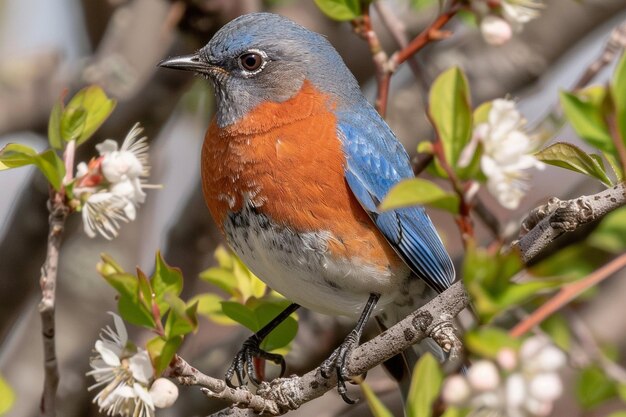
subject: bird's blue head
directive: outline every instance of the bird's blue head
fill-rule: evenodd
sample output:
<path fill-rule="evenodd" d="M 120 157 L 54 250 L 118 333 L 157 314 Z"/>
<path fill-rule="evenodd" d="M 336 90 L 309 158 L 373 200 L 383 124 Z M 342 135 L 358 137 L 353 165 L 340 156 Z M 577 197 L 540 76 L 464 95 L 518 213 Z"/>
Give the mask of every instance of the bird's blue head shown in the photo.
<path fill-rule="evenodd" d="M 331 95 L 339 106 L 362 99 L 358 84 L 333 46 L 322 36 L 305 28 L 282 16 L 269 13 L 252 13 L 240 17 L 230 22 L 220 29 L 204 48 L 199 50 L 196 54 L 168 59 L 158 64 L 165 67 L 195 71 L 213 82 L 217 99 L 217 122 L 222 127 L 234 123 L 258 105 L 267 102 L 283 102 L 294 96 L 301 88 L 306 79 L 322 92 Z"/>

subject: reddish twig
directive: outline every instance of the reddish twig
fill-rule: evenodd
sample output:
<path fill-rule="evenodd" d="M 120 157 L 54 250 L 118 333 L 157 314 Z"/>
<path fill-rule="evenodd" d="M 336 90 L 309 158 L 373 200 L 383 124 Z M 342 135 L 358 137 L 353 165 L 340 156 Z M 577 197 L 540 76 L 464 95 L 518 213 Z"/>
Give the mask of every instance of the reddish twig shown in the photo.
<path fill-rule="evenodd" d="M 512 337 L 519 337 L 523 335 L 574 299 L 583 292 L 607 278 L 622 268 L 626 266 L 626 253 L 621 255 L 602 267 L 581 280 L 565 286 L 553 297 L 540 307 L 524 320 L 517 324 L 509 333 Z"/>
<path fill-rule="evenodd" d="M 391 58 L 392 61 L 395 66 L 400 65 L 423 48 L 429 43 L 433 41 L 443 40 L 449 37 L 451 33 L 442 31 L 441 30 L 456 14 L 460 9 L 457 5 L 453 5 L 449 10 L 441 15 L 418 35 L 404 48 L 394 54 Z"/>
<path fill-rule="evenodd" d="M 364 7 L 362 16 L 352 22 L 356 33 L 360 36 L 368 43 L 375 66 L 377 85 L 376 109 L 383 117 L 385 116 L 388 100 L 390 80 L 398 65 L 402 64 L 418 52 L 430 42 L 444 39 L 450 36 L 450 32 L 444 32 L 440 30 L 460 9 L 454 1 L 449 10 L 441 15 L 406 46 L 399 51 L 388 57 L 381 45 L 380 41 L 376 33 L 373 29 L 368 7 Z"/>

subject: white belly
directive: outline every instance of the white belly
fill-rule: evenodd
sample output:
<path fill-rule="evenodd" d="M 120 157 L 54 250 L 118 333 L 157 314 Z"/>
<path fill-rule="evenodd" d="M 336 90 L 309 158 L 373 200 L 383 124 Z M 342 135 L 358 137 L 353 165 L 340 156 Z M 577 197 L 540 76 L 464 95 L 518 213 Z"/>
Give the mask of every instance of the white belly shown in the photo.
<path fill-rule="evenodd" d="M 408 268 L 403 266 L 395 270 L 381 270 L 361 259 L 338 259 L 330 255 L 328 248 L 328 241 L 333 238 L 329 231 L 298 233 L 286 227 L 279 226 L 269 221 L 267 217 L 256 212 L 253 208 L 247 207 L 240 212 L 229 215 L 225 223 L 225 230 L 229 244 L 247 266 L 270 287 L 292 301 L 312 310 L 326 314 L 358 317 L 371 293 L 381 294 L 377 307 L 378 311 L 395 299 L 406 282 L 410 272 Z"/>

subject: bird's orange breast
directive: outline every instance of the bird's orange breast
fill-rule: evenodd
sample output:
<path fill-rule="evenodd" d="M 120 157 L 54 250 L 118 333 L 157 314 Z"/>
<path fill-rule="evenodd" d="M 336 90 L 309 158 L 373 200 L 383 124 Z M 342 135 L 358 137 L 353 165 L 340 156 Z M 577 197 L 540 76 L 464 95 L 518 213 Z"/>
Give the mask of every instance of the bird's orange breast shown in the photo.
<path fill-rule="evenodd" d="M 344 178 L 345 158 L 337 132 L 336 118 L 332 112 L 332 103 L 326 95 L 319 92 L 309 82 L 305 82 L 297 95 L 282 103 L 265 103 L 252 110 L 244 119 L 224 128 L 219 128 L 214 120 L 207 132 L 202 152 L 202 175 L 204 196 L 211 213 L 222 232 L 227 213 L 240 211 L 246 201 L 276 224 L 298 232 L 329 231 L 333 237 L 329 243 L 329 250 L 336 256 L 362 258 L 382 268 L 394 267 L 401 262 L 353 195 Z"/>

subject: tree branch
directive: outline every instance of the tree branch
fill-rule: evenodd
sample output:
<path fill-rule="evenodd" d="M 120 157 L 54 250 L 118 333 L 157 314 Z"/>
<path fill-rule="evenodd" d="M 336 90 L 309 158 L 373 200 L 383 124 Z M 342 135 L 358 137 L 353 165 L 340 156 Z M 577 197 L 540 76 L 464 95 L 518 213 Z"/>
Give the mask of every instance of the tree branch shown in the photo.
<path fill-rule="evenodd" d="M 570 232 L 585 224 L 600 218 L 612 211 L 626 204 L 626 183 L 620 183 L 612 187 L 593 195 L 579 197 L 575 199 L 564 201 L 553 198 L 546 204 L 533 210 L 522 223 L 521 238 L 513 244 L 512 248 L 520 251 L 523 262 L 527 264 L 553 241 L 566 232 Z"/>
<path fill-rule="evenodd" d="M 462 282 L 457 282 L 444 292 L 386 331 L 355 349 L 350 359 L 348 368 L 351 376 L 361 375 L 418 342 L 429 337 L 434 339 L 450 356 L 450 360 L 455 361 L 461 357 L 462 345 L 455 333 L 452 321 L 469 303 L 469 297 L 464 288 Z M 165 375 L 174 378 L 182 385 L 199 385 L 207 396 L 226 400 L 237 407 L 272 415 L 281 415 L 298 408 L 305 403 L 319 397 L 337 385 L 336 374 L 327 379 L 321 376 L 319 367 L 302 376 L 294 376 L 261 383 L 255 395 L 245 387 L 233 389 L 227 387 L 224 381 L 204 375 L 181 358 L 176 356 Z M 247 415 L 234 412 L 227 415 Z"/>
<path fill-rule="evenodd" d="M 41 403 L 41 414 L 46 417 L 54 417 L 56 413 L 56 394 L 59 381 L 59 375 L 55 344 L 55 302 L 56 282 L 61 241 L 65 223 L 69 210 L 64 203 L 62 194 L 54 192 L 49 203 L 49 229 L 46 260 L 41 269 L 40 283 L 42 292 L 42 299 L 39 305 L 39 312 L 41 317 L 44 358 L 44 367 L 45 373 L 43 393 Z"/>
<path fill-rule="evenodd" d="M 520 337 L 571 301 L 583 292 L 607 278 L 622 268 L 626 266 L 626 252 L 596 271 L 595 271 L 583 279 L 567 285 L 562 288 L 559 292 L 525 319 L 517 324 L 509 333 L 512 337 Z"/>
<path fill-rule="evenodd" d="M 626 22 L 623 22 L 612 31 L 606 44 L 599 57 L 589 66 L 573 88 L 574 91 L 584 87 L 591 82 L 600 71 L 613 61 L 618 54 L 626 45 Z"/>

